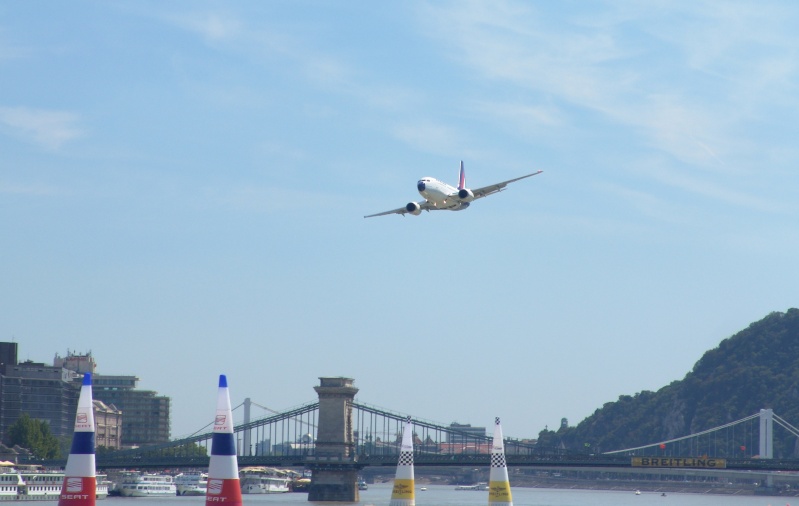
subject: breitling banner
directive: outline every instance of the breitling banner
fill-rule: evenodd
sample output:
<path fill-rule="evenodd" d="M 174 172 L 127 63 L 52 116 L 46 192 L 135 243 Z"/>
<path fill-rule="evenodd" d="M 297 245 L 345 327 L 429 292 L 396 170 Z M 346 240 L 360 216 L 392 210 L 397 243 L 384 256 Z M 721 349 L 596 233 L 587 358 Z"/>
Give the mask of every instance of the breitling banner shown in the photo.
<path fill-rule="evenodd" d="M 688 468 L 711 469 L 722 469 L 726 468 L 726 460 L 717 458 L 669 458 L 647 457 L 632 457 L 631 467 L 649 467 L 672 468 Z"/>

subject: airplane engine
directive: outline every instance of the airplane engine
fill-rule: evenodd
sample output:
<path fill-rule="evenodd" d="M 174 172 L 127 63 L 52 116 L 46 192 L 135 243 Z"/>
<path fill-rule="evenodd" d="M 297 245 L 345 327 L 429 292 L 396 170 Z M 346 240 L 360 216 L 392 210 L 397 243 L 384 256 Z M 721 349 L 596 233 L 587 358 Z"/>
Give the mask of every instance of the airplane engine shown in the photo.
<path fill-rule="evenodd" d="M 467 189 L 463 188 L 465 189 L 460 189 L 458 192 L 458 196 L 461 201 L 466 202 L 471 202 L 475 198 L 473 193 L 471 190 Z"/>
<path fill-rule="evenodd" d="M 415 216 L 417 216 L 421 214 L 421 208 L 419 204 L 415 202 L 411 202 L 406 205 L 406 210 L 411 214 Z"/>

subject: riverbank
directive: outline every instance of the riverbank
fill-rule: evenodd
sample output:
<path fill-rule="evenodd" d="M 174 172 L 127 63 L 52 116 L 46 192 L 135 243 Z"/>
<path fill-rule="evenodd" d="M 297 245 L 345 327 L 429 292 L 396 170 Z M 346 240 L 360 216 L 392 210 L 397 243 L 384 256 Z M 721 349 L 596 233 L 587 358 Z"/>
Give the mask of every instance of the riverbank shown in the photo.
<path fill-rule="evenodd" d="M 575 490 L 593 490 L 666 494 L 673 493 L 708 494 L 726 496 L 754 496 L 759 495 L 793 497 L 799 497 L 799 475 L 791 473 L 777 475 L 780 481 L 771 487 L 764 487 L 759 477 L 744 475 L 732 479 L 727 476 L 659 475 L 629 473 L 621 471 L 608 472 L 596 471 L 565 471 L 557 472 L 525 470 L 516 469 L 509 476 L 512 488 L 529 488 Z M 456 486 L 488 481 L 488 477 L 484 470 L 476 469 L 446 470 L 431 468 L 416 468 L 415 479 L 417 486 L 432 485 Z M 364 473 L 368 483 L 390 483 L 395 476 L 383 473 L 368 474 Z"/>

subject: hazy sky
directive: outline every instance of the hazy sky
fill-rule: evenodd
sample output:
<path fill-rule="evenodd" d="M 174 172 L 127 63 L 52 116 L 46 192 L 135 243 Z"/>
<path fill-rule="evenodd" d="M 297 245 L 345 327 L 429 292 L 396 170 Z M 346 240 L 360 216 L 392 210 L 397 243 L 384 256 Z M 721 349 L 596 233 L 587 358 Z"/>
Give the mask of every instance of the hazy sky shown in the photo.
<path fill-rule="evenodd" d="M 56 353 L 92 351 L 102 374 L 135 374 L 143 387 L 172 397 L 172 436 L 191 434 L 214 418 L 218 374 L 227 374 L 234 406 L 245 398 L 279 411 L 315 400 L 319 376 L 350 376 L 361 390 L 356 400 L 435 422 L 490 426 L 501 415 L 506 437 L 534 437 L 566 416 L 573 425 L 620 395 L 658 389 L 684 376 L 705 351 L 767 314 L 799 305 L 799 5 L 791 1 L 425 2 L 321 1 L 159 2 L 138 1 L 2 2 L 0 13 L 0 339 L 19 341 L 20 360 L 51 362 Z M 464 160 L 469 187 L 483 186 L 542 169 L 544 173 L 473 204 L 468 211 L 363 219 L 364 215 L 396 208 L 420 198 L 414 184 L 424 175 L 456 183 L 459 160 Z"/>

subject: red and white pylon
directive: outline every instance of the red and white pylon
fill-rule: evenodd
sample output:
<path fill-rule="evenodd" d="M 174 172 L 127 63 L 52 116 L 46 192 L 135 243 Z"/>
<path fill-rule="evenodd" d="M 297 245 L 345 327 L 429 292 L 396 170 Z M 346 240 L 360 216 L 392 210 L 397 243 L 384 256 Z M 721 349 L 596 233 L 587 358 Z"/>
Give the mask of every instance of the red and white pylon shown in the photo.
<path fill-rule="evenodd" d="M 93 410 L 91 372 L 84 375 L 79 397 L 71 449 L 67 461 L 64 479 L 59 497 L 59 506 L 95 506 L 96 502 L 95 433 Z"/>
<path fill-rule="evenodd" d="M 232 412 L 226 376 L 220 374 L 216 414 L 213 430 L 211 453 L 208 475 L 208 481 L 206 497 L 206 506 L 223 504 L 234 506 L 242 506 L 242 498 L 238 469 Z"/>

